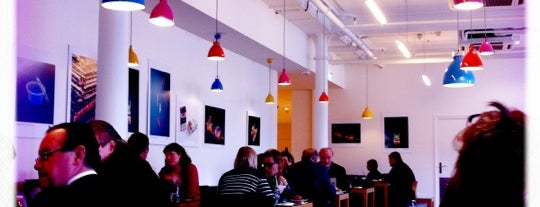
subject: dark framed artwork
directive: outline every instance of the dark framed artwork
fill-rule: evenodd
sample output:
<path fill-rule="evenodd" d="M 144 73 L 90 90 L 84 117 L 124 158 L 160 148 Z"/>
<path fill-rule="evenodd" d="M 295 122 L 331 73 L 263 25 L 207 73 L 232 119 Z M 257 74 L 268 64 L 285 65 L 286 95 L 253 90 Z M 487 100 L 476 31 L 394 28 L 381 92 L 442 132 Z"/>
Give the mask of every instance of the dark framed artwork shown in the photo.
<path fill-rule="evenodd" d="M 135 69 L 131 68 L 129 68 L 129 72 L 128 101 L 128 132 L 138 132 L 139 130 L 139 71 Z"/>
<path fill-rule="evenodd" d="M 16 109 L 16 121 L 25 122 L 47 124 L 53 124 L 54 120 L 55 81 L 55 65 L 26 58 L 18 57 L 17 62 L 16 99 L 17 106 Z"/>
<path fill-rule="evenodd" d="M 408 116 L 386 116 L 383 118 L 384 134 L 384 148 L 389 149 L 409 149 L 409 137 L 408 120 Z"/>
<path fill-rule="evenodd" d="M 348 143 L 356 144 L 360 144 L 361 142 L 361 124 L 359 123 L 333 123 L 331 126 L 331 140 L 332 144 L 350 144 Z"/>
<path fill-rule="evenodd" d="M 70 91 L 69 106 L 69 121 L 72 122 L 88 123 L 95 119 L 96 105 L 97 69 L 97 60 L 82 55 L 74 54 L 70 49 L 71 61 L 71 68 L 68 82 Z"/>
<path fill-rule="evenodd" d="M 150 69 L 149 82 L 149 122 L 148 120 L 149 128 L 149 134 L 158 136 L 169 137 L 170 133 L 170 74 L 151 67 Z"/>
<path fill-rule="evenodd" d="M 216 144 L 225 145 L 225 110 L 220 108 L 205 105 L 205 143 L 212 144 Z"/>
<path fill-rule="evenodd" d="M 248 116 L 247 134 L 248 140 L 248 145 L 260 146 L 260 117 L 252 116 Z"/>

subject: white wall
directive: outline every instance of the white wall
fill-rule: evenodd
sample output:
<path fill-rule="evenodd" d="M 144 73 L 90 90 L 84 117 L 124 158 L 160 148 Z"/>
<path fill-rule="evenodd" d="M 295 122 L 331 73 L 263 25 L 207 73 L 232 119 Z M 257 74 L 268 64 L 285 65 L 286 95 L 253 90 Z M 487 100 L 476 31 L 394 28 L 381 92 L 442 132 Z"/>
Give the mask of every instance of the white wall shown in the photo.
<path fill-rule="evenodd" d="M 497 100 L 508 106 L 525 110 L 525 59 L 508 59 L 504 60 L 487 57 L 483 59 L 486 69 L 474 73 L 478 84 L 470 88 L 459 89 L 443 88 L 442 83 L 443 73 L 449 63 L 429 64 L 425 67 L 432 82 L 430 87 L 425 86 L 421 79 L 422 65 L 388 65 L 382 70 L 370 65 L 368 75 L 369 91 L 368 96 L 369 106 L 375 117 L 371 120 L 362 120 L 361 115 L 366 105 L 366 96 L 365 71 L 364 67 L 346 66 L 346 89 L 330 89 L 329 116 L 329 123 L 345 121 L 361 122 L 362 142 L 360 146 L 349 147 L 335 146 L 335 161 L 345 166 L 348 174 L 367 174 L 366 165 L 367 160 L 374 158 L 379 162 L 379 170 L 383 173 L 390 172 L 387 155 L 394 150 L 384 149 L 382 119 L 383 115 L 405 115 L 409 117 L 409 128 L 410 150 L 399 150 L 404 160 L 413 170 L 419 183 L 417 191 L 418 196 L 435 197 L 434 174 L 436 170 L 434 163 L 434 129 L 433 116 L 466 116 L 493 108 L 487 106 L 487 102 Z"/>
<path fill-rule="evenodd" d="M 209 90 L 216 74 L 216 62 L 207 60 L 206 56 L 211 43 L 176 27 L 166 28 L 159 28 L 150 24 L 147 19 L 149 14 L 139 11 L 133 13 L 133 45 L 141 64 L 137 69 L 140 71 L 140 127 L 141 132 L 146 132 L 148 67 L 155 66 L 171 75 L 171 137 L 167 138 L 171 141 L 175 141 L 174 124 L 176 100 L 184 104 L 188 103 L 195 107 L 188 108 L 188 113 L 197 114 L 199 135 L 198 142 L 185 148 L 199 169 L 200 185 L 216 185 L 220 175 L 233 167 L 234 157 L 238 148 L 247 144 L 247 114 L 261 117 L 261 146 L 251 146 L 259 153 L 267 149 L 276 147 L 277 128 L 276 107 L 263 103 L 268 91 L 268 75 L 267 66 L 259 64 L 226 50 L 227 59 L 219 63 L 219 75 L 225 90 L 217 95 Z M 90 0 L 78 1 L 60 0 L 45 0 L 39 1 L 23 0 L 17 2 L 18 6 L 17 35 L 18 55 L 56 65 L 54 125 L 66 121 L 66 101 L 68 45 L 77 53 L 93 58 L 97 58 L 98 17 L 99 1 Z M 18 181 L 38 177 L 33 167 L 39 144 L 48 124 L 17 123 L 16 156 L 17 168 L 16 173 Z M 218 107 L 226 110 L 226 146 L 203 144 L 204 114 L 204 105 Z M 156 172 L 164 165 L 162 150 L 167 141 L 151 145 L 148 160 Z M 276 72 L 272 71 L 273 80 L 276 80 Z M 272 91 L 278 91 L 274 82 Z"/>

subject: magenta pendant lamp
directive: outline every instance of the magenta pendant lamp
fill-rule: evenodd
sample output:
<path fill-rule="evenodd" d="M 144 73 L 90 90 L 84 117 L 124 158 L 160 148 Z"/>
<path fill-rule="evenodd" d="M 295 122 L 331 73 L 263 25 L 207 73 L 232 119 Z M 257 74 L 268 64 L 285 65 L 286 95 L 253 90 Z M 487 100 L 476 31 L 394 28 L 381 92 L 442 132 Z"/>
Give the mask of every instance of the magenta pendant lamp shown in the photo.
<path fill-rule="evenodd" d="M 479 49 L 479 54 L 485 56 L 491 55 L 494 54 L 494 50 L 492 46 L 488 40 L 487 37 L 485 37 Z"/>
<path fill-rule="evenodd" d="M 158 4 L 155 6 L 150 15 L 149 21 L 156 26 L 165 27 L 173 26 L 174 24 L 174 15 L 167 1 L 168 0 L 160 0 Z"/>
<path fill-rule="evenodd" d="M 145 6 L 144 0 L 103 0 L 101 4 L 101 6 L 107 9 L 121 11 L 131 11 L 142 10 L 146 7 Z"/>
<path fill-rule="evenodd" d="M 278 80 L 278 85 L 290 85 L 291 83 L 290 79 L 284 67 L 282 71 L 282 72 Z"/>
<path fill-rule="evenodd" d="M 463 58 L 463 60 L 461 63 L 460 68 L 463 70 L 467 70 L 471 71 L 482 70 L 483 68 L 483 63 L 479 55 L 474 48 L 474 45 L 471 44 L 467 53 Z"/>
<path fill-rule="evenodd" d="M 220 44 L 219 40 L 221 36 L 220 33 L 216 33 L 214 37 L 215 37 L 215 40 L 209 50 L 208 54 L 208 58 L 209 60 L 220 61 L 225 59 L 225 56 L 224 51 Z"/>
<path fill-rule="evenodd" d="M 478 9 L 484 6 L 483 1 L 484 0 L 454 0 L 454 8 L 460 10 L 471 10 Z"/>

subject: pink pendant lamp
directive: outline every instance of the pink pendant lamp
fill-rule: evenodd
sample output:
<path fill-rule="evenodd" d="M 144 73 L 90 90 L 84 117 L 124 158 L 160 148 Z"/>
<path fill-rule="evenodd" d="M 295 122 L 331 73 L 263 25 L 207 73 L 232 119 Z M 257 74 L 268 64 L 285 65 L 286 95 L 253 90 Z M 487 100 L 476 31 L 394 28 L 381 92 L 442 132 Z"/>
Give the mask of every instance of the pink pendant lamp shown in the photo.
<path fill-rule="evenodd" d="M 494 54 L 494 50 L 492 46 L 488 40 L 486 32 L 487 28 L 486 19 L 486 9 L 485 7 L 483 8 L 484 12 L 484 25 L 485 29 L 484 34 L 485 37 L 479 49 L 479 54 L 485 56 L 486 56 Z"/>
<path fill-rule="evenodd" d="M 156 26 L 165 27 L 173 26 L 174 24 L 174 15 L 167 1 L 168 0 L 160 0 L 158 4 L 155 6 L 150 15 L 149 21 Z"/>
<path fill-rule="evenodd" d="M 477 9 L 483 7 L 483 0 L 454 0 L 454 8 L 458 9 L 459 10 L 472 10 Z"/>

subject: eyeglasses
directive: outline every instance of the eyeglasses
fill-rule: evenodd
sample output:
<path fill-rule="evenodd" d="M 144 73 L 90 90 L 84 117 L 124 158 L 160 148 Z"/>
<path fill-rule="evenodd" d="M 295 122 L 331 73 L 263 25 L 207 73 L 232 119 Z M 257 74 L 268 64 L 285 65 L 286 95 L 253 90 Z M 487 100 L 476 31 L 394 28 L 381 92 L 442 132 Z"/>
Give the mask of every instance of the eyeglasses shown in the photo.
<path fill-rule="evenodd" d="M 36 162 L 41 161 L 45 161 L 49 159 L 54 153 L 59 152 L 67 151 L 68 149 L 67 147 L 63 147 L 58 149 L 45 152 L 42 153 L 37 156 L 39 157 L 35 159 Z"/>

